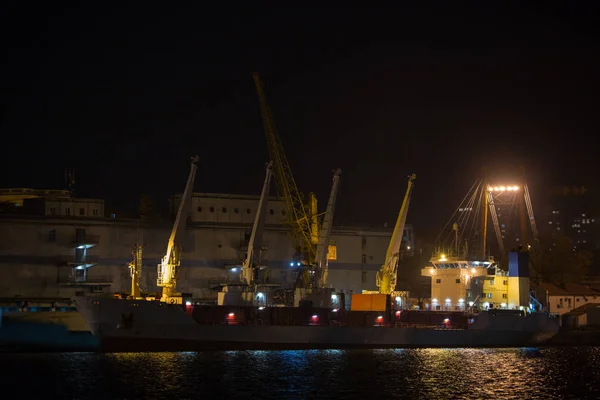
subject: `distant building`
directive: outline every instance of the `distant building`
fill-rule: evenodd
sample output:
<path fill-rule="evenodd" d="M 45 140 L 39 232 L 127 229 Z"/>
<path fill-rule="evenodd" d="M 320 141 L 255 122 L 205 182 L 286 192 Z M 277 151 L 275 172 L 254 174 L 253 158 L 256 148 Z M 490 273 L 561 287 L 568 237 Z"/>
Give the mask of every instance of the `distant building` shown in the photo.
<path fill-rule="evenodd" d="M 18 207 L 23 209 L 25 213 L 30 215 L 67 216 L 100 218 L 104 216 L 104 200 L 98 199 L 73 198 L 68 190 L 41 190 L 26 188 L 14 188 L 10 189 L 0 189 L 0 202 L 6 202 L 11 203 Z"/>
<path fill-rule="evenodd" d="M 0 214 L 0 266 L 4 272 L 0 285 L 0 297 L 69 297 L 78 292 L 129 292 L 131 281 L 127 265 L 132 259 L 132 249 L 135 244 L 143 244 L 143 270 L 140 284 L 143 291 L 156 292 L 157 265 L 164 254 L 173 221 L 113 218 L 105 218 L 103 200 L 70 198 L 64 192 L 59 196 L 37 196 L 23 199 L 24 214 Z M 216 289 L 223 283 L 239 282 L 240 267 L 244 257 L 258 201 L 258 196 L 197 193 L 193 195 L 191 217 L 188 221 L 183 240 L 183 251 L 177 289 L 200 299 L 216 299 Z M 376 274 L 382 265 L 393 228 L 334 227 L 330 243 L 329 284 L 336 289 L 349 294 L 376 289 Z M 289 264 L 294 251 L 286 219 L 284 203 L 271 197 L 268 206 L 264 238 L 265 254 L 269 282 L 290 285 L 296 280 L 296 272 Z M 412 227 L 407 226 L 405 232 L 405 247 L 413 246 L 414 238 Z M 171 199 L 173 208 L 177 206 L 178 195 Z"/>
<path fill-rule="evenodd" d="M 547 308 L 550 313 L 561 315 L 568 313 L 577 308 L 587 304 L 596 304 L 600 305 L 600 292 L 582 284 L 574 283 L 567 283 L 563 288 L 550 283 L 542 283 L 532 287 L 532 291 L 535 293 L 535 297 Z"/>
<path fill-rule="evenodd" d="M 592 250 L 597 249 L 600 244 L 597 229 L 597 225 L 596 216 L 598 200 L 593 188 L 586 186 L 560 186 L 552 188 L 548 194 L 547 203 L 543 208 L 540 232 L 548 236 L 564 235 L 571 239 L 576 249 L 587 250 Z"/>

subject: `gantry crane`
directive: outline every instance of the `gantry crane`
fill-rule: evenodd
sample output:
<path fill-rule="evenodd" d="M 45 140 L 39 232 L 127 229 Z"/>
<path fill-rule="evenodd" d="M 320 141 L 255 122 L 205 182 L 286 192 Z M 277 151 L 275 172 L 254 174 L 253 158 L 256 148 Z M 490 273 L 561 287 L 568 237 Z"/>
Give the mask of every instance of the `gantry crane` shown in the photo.
<path fill-rule="evenodd" d="M 199 159 L 198 155 L 192 158 L 190 171 L 186 186 L 181 199 L 175 221 L 169 239 L 166 253 L 158 267 L 158 272 L 157 285 L 162 288 L 162 292 L 161 301 L 172 303 L 181 303 L 181 296 L 175 296 L 175 290 L 181 251 L 181 233 L 185 227 L 185 219 L 189 213 L 189 209 L 195 176 Z"/>
<path fill-rule="evenodd" d="M 388 248 L 386 254 L 385 262 L 382 266 L 376 277 L 376 284 L 381 294 L 392 294 L 396 289 L 398 263 L 401 249 L 402 239 L 412 191 L 416 175 L 414 174 L 408 177 L 408 186 L 396 223 Z"/>
<path fill-rule="evenodd" d="M 317 202 L 313 193 L 309 194 L 308 208 L 303 202 L 303 198 L 298 189 L 275 126 L 273 118 L 265 96 L 262 83 L 257 73 L 253 75 L 259 99 L 270 158 L 273 162 L 278 196 L 284 199 L 286 206 L 288 222 L 291 227 L 294 240 L 299 256 L 294 261 L 295 266 L 300 267 L 302 271 L 302 279 L 297 280 L 305 287 L 310 284 L 310 272 L 315 264 L 317 247 L 319 239 L 319 233 L 318 218 L 316 206 Z"/>
<path fill-rule="evenodd" d="M 266 175 L 262 190 L 249 241 L 246 258 L 244 260 L 240 277 L 243 283 L 250 285 L 254 283 L 258 268 L 260 268 L 262 257 L 262 243 L 268 198 L 272 176 L 273 162 L 268 163 L 266 170 Z"/>

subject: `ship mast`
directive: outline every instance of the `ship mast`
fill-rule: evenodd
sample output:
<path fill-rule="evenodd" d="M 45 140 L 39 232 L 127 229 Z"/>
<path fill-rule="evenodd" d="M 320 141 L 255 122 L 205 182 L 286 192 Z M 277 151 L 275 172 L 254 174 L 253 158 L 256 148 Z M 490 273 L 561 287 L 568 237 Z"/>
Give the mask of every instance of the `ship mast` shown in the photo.
<path fill-rule="evenodd" d="M 487 235 L 488 213 L 488 190 L 487 173 L 485 173 L 484 178 L 482 182 L 481 188 L 482 192 L 481 197 L 481 240 L 482 238 L 481 247 L 481 260 L 486 260 Z"/>

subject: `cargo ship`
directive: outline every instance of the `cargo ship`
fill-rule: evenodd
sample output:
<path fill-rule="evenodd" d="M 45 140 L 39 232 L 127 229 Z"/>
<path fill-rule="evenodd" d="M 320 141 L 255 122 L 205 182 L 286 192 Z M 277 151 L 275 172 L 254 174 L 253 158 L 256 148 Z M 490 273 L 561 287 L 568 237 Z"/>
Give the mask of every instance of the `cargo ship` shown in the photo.
<path fill-rule="evenodd" d="M 345 304 L 344 293 L 336 293 L 327 283 L 327 249 L 340 170 L 334 173 L 332 190 L 321 229 L 315 235 L 319 243 L 295 264 L 299 266 L 293 307 L 276 307 L 268 291 L 263 292 L 256 281 L 256 271 L 261 268 L 262 231 L 264 223 L 264 212 L 271 174 L 271 163 L 267 167 L 267 173 L 241 274 L 242 283 L 221 289 L 215 306 L 194 305 L 193 299 L 175 293 L 180 251 L 178 245 L 198 160 L 196 156 L 192 162 L 190 173 L 169 240 L 166 253 L 158 267 L 157 285 L 163 289 L 160 300 L 141 298 L 138 281 L 142 250 L 137 246 L 131 265 L 132 293 L 129 299 L 109 297 L 76 297 L 74 301 L 94 336 L 98 338 L 101 351 L 178 351 L 256 349 L 379 348 L 434 347 L 514 347 L 543 345 L 559 332 L 559 322 L 546 313 L 531 306 L 527 268 L 528 260 L 526 253 L 510 253 L 509 274 L 506 278 L 506 304 L 498 309 L 487 301 L 479 281 L 486 279 L 492 271 L 497 270 L 495 262 L 486 254 L 484 245 L 478 260 L 459 250 L 457 239 L 454 254 L 435 254 L 422 272 L 434 279 L 430 309 L 408 310 L 396 288 L 399 260 L 403 252 L 402 237 L 415 175 L 409 176 L 407 189 L 386 254 L 385 261 L 377 275 L 377 293 L 353 294 L 349 306 Z M 456 233 L 460 224 L 454 224 Z"/>
<path fill-rule="evenodd" d="M 261 350 L 278 349 L 314 349 L 460 347 L 518 347 L 543 345 L 559 332 L 558 321 L 542 312 L 528 312 L 520 310 L 489 310 L 474 314 L 463 312 L 388 310 L 383 312 L 371 311 L 353 311 L 305 307 L 257 307 L 201 306 L 169 304 L 159 301 L 132 300 L 92 297 L 77 297 L 76 304 L 95 337 L 99 339 L 99 350 L 108 352 L 133 351 Z"/>

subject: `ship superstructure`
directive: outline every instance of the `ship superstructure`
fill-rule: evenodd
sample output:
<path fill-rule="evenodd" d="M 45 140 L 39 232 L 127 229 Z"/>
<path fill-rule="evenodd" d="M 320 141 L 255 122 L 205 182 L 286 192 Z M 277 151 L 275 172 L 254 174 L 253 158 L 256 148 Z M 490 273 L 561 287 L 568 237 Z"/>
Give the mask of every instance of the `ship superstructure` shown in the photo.
<path fill-rule="evenodd" d="M 429 308 L 436 311 L 464 310 L 512 309 L 533 311 L 539 302 L 529 294 L 529 259 L 527 237 L 521 225 L 521 232 L 524 246 L 505 255 L 504 234 L 504 227 L 499 225 L 497 206 L 503 194 L 517 205 L 522 203 L 521 210 L 527 209 L 533 238 L 537 241 L 537 231 L 530 197 L 527 185 L 489 185 L 486 178 L 475 182 L 438 237 L 435 251 L 430 260 L 430 264 L 421 270 L 421 275 L 431 278 L 431 301 Z M 506 261 L 507 269 L 501 268 L 500 263 L 491 256 L 487 239 L 489 215 L 491 218 L 498 243 L 497 253 Z"/>

